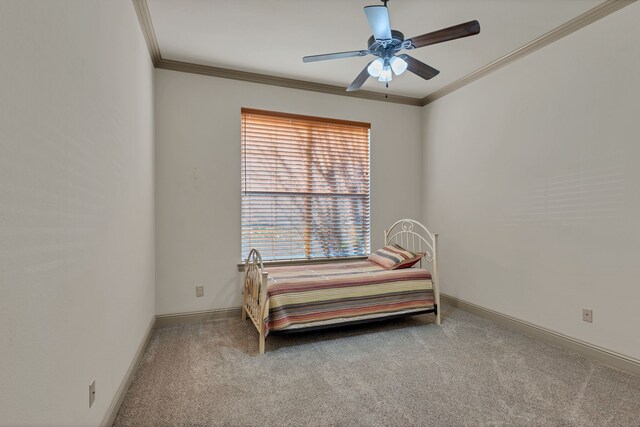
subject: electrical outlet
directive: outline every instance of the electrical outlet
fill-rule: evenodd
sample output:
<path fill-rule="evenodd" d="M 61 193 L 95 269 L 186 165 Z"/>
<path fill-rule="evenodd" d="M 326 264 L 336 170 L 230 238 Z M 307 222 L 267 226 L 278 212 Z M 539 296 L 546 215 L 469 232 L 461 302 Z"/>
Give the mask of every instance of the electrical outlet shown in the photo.
<path fill-rule="evenodd" d="M 96 391 L 95 390 L 95 380 L 94 380 L 90 383 L 89 388 L 89 406 L 90 408 L 93 404 L 95 400 Z"/>
<path fill-rule="evenodd" d="M 589 309 L 583 309 L 582 312 L 582 320 L 586 322 L 592 323 L 593 321 L 593 310 Z"/>
<path fill-rule="evenodd" d="M 204 295 L 204 286 L 196 286 L 196 297 L 203 297 Z"/>

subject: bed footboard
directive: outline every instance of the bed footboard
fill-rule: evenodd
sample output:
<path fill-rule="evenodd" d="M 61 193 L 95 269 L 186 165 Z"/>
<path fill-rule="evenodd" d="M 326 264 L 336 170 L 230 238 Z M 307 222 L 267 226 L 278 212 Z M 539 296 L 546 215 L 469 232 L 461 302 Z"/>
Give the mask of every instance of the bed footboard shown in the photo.
<path fill-rule="evenodd" d="M 251 319 L 259 334 L 259 353 L 263 354 L 265 350 L 266 330 L 266 326 L 264 323 L 264 318 L 266 306 L 267 288 L 268 273 L 264 271 L 262 260 L 260 253 L 257 249 L 252 249 L 246 259 L 245 266 L 243 289 L 242 320 L 246 320 L 247 316 Z"/>

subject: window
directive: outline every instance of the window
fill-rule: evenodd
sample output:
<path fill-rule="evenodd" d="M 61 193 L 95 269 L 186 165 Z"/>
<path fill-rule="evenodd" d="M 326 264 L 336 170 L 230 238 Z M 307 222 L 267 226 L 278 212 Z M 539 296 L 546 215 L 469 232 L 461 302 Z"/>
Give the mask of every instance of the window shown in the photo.
<path fill-rule="evenodd" d="M 369 134 L 370 124 L 262 111 L 242 108 L 242 152 L 241 156 L 242 186 L 242 254 L 243 260 L 252 248 L 258 248 L 264 260 L 283 260 L 359 256 L 367 255 L 370 249 Z"/>

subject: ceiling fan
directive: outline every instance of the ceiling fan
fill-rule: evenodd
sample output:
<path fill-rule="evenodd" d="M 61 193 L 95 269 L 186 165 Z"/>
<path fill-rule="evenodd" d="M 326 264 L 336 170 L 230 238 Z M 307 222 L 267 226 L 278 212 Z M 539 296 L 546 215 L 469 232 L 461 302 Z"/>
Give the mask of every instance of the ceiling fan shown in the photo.
<path fill-rule="evenodd" d="M 427 80 L 431 79 L 440 72 L 436 69 L 406 54 L 397 54 L 403 49 L 410 50 L 426 46 L 475 35 L 480 32 L 480 23 L 475 20 L 414 37 L 405 40 L 403 35 L 400 31 L 392 30 L 387 5 L 388 0 L 381 0 L 384 5 L 375 5 L 363 7 L 373 35 L 368 39 L 368 49 L 307 56 L 303 57 L 303 62 L 307 63 L 326 60 L 373 55 L 378 57 L 367 65 L 346 90 L 350 92 L 359 90 L 369 77 L 377 77 L 379 81 L 388 85 L 394 73 L 397 77 L 407 70 Z"/>

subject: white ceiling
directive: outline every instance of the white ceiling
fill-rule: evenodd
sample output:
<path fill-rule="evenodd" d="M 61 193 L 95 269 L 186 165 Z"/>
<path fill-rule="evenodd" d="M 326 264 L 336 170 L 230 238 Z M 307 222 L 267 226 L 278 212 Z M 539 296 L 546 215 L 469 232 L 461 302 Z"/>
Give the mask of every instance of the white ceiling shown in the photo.
<path fill-rule="evenodd" d="M 362 7 L 371 4 L 381 4 L 377 0 L 147 0 L 161 53 L 163 58 L 347 87 L 372 57 L 359 57 L 304 64 L 301 58 L 306 55 L 365 49 L 370 32 Z M 403 32 L 407 38 L 475 19 L 479 20 L 481 27 L 479 35 L 406 52 L 440 70 L 440 74 L 431 80 L 426 81 L 408 72 L 394 79 L 387 89 L 375 79 L 369 79 L 362 89 L 422 98 L 497 59 L 603 2 L 603 0 L 390 0 L 388 4 L 393 28 Z"/>

